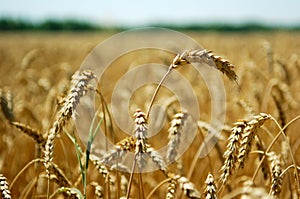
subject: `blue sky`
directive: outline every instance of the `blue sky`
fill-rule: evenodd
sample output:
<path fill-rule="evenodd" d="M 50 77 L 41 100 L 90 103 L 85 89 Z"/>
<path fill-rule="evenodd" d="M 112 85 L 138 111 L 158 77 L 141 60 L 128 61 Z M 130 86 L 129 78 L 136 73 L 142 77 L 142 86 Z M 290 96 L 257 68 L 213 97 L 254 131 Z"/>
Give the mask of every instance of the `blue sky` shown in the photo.
<path fill-rule="evenodd" d="M 109 25 L 145 25 L 153 23 L 173 23 L 177 24 L 188 23 L 219 22 L 227 22 L 238 23 L 252 21 L 282 25 L 300 24 L 300 0 L 225 0 L 175 0 L 171 1 L 157 0 L 146 1 L 140 0 L 109 0 L 105 1 L 99 0 L 54 0 L 50 1 L 36 0 L 1 0 L 0 5 L 0 16 L 10 16 L 16 18 L 23 18 L 35 21 L 40 21 L 49 18 L 54 18 L 58 19 L 71 18 L 87 20 L 100 24 Z"/>

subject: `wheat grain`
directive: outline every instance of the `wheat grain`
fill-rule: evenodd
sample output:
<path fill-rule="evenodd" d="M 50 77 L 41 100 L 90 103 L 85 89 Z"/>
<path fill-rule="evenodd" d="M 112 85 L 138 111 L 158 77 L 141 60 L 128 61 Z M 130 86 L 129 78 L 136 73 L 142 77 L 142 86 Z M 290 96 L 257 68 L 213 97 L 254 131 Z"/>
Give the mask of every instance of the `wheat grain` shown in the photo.
<path fill-rule="evenodd" d="M 206 187 L 204 193 L 205 198 L 208 199 L 217 199 L 217 191 L 216 186 L 215 184 L 213 175 L 210 173 L 209 173 L 205 181 Z"/>
<path fill-rule="evenodd" d="M 11 199 L 11 194 L 9 189 L 8 188 L 8 183 L 6 177 L 2 174 L 0 174 L 0 189 L 2 196 L 3 199 Z"/>

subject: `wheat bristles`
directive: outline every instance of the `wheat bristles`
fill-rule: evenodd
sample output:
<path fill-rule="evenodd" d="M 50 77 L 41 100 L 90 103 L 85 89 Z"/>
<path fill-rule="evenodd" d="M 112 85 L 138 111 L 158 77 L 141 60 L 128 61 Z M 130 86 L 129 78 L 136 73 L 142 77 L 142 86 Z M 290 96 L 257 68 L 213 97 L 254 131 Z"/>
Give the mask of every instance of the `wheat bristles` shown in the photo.
<path fill-rule="evenodd" d="M 267 155 L 269 156 L 268 160 L 269 159 L 271 171 L 271 183 L 270 194 L 273 196 L 279 197 L 280 194 L 282 189 L 282 178 L 281 173 L 282 173 L 280 157 L 278 154 L 277 156 L 275 152 L 271 152 Z"/>
<path fill-rule="evenodd" d="M 7 178 L 2 174 L 0 174 L 0 189 L 2 196 L 3 199 L 11 199 L 11 193 L 8 187 L 9 187 L 8 185 Z"/>
<path fill-rule="evenodd" d="M 180 143 L 180 140 L 182 132 L 182 126 L 183 126 L 186 119 L 187 115 L 186 113 L 179 113 L 175 114 L 172 121 L 171 120 L 171 125 L 168 131 L 169 133 L 168 138 L 169 138 L 167 154 L 167 161 L 170 162 L 174 162 L 177 157 L 177 153 L 178 147 Z"/>
<path fill-rule="evenodd" d="M 223 156 L 225 160 L 223 165 L 221 169 L 222 173 L 220 177 L 220 182 L 221 180 L 222 184 L 226 184 L 233 171 L 236 167 L 236 165 L 238 161 L 238 154 L 240 146 L 241 137 L 244 130 L 248 122 L 244 121 L 240 121 L 235 123 L 232 129 L 232 132 L 228 139 L 228 142 L 226 151 L 225 151 Z"/>
<path fill-rule="evenodd" d="M 67 122 L 67 121 L 71 119 L 71 117 L 74 117 L 76 107 L 80 100 L 80 99 L 85 93 L 87 89 L 87 85 L 90 80 L 95 78 L 96 77 L 92 71 L 88 70 L 85 70 L 81 72 L 77 71 L 72 77 L 71 84 L 69 92 L 64 101 L 64 103 L 62 107 L 57 114 L 54 122 L 52 127 L 49 131 L 45 146 L 44 155 L 44 165 L 46 169 L 46 171 L 49 175 L 49 167 L 51 167 L 51 163 L 53 159 L 54 145 L 54 140 L 56 137 L 60 132 Z"/>
<path fill-rule="evenodd" d="M 266 120 L 271 118 L 271 116 L 267 114 L 263 113 L 258 114 L 260 115 L 254 116 L 254 118 L 248 122 L 247 121 L 247 125 L 244 130 L 242 135 L 241 142 L 241 146 L 239 151 L 238 158 L 239 165 L 242 169 L 244 167 L 244 163 L 245 161 L 248 157 L 248 155 L 251 150 L 251 149 L 255 134 L 258 130 L 264 123 Z"/>
<path fill-rule="evenodd" d="M 206 187 L 204 193 L 205 198 L 208 199 L 217 199 L 217 189 L 215 184 L 213 175 L 210 173 L 209 173 L 205 181 Z"/>

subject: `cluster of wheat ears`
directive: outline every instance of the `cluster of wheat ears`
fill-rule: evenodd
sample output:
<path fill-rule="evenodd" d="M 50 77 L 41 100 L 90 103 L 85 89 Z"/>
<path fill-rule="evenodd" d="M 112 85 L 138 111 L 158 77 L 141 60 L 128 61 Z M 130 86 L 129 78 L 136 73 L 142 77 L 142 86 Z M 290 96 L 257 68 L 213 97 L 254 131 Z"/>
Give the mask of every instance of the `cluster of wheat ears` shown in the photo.
<path fill-rule="evenodd" d="M 213 66 L 210 70 L 219 70 L 231 80 L 238 82 L 238 77 L 233 69 L 233 64 L 207 50 L 186 50 L 176 56 L 170 64 L 167 72 L 151 96 L 150 102 L 146 110 L 137 109 L 133 115 L 135 126 L 133 134 L 115 141 L 114 147 L 108 150 L 101 156 L 91 154 L 92 143 L 99 129 L 115 134 L 112 124 L 109 106 L 102 96 L 101 88 L 93 86 L 92 81 L 97 82 L 97 77 L 92 70 L 77 71 L 71 78 L 68 91 L 57 100 L 57 108 L 54 112 L 53 123 L 49 120 L 40 120 L 46 122 L 51 123 L 51 127 L 44 131 L 18 121 L 14 114 L 14 102 L 10 91 L 1 90 L 0 97 L 2 112 L 11 128 L 15 128 L 33 139 L 35 143 L 35 154 L 33 159 L 19 171 L 13 179 L 6 180 L 5 173 L 0 174 L 0 187 L 2 198 L 9 199 L 16 188 L 16 184 L 30 167 L 35 171 L 31 175 L 32 179 L 20 196 L 24 198 L 28 197 L 37 198 L 43 197 L 48 198 L 62 197 L 71 198 L 191 198 L 278 198 L 282 195 L 291 198 L 299 198 L 300 194 L 299 168 L 297 164 L 297 158 L 286 131 L 300 116 L 296 116 L 287 123 L 283 104 L 287 102 L 292 106 L 298 106 L 289 90 L 288 83 L 274 79 L 268 86 L 272 92 L 275 105 L 279 113 L 279 120 L 267 113 L 255 113 L 249 102 L 240 99 L 237 103 L 252 116 L 223 126 L 222 133 L 219 138 L 222 143 L 218 142 L 213 150 L 214 161 L 209 153 L 206 158 L 209 163 L 200 162 L 197 156 L 185 160 L 185 154 L 178 156 L 178 145 L 182 142 L 181 137 L 185 134 L 187 113 L 179 109 L 173 112 L 168 129 L 164 129 L 168 135 L 167 152 L 166 158 L 162 157 L 154 146 L 149 142 L 147 133 L 149 117 L 153 103 L 159 92 L 163 82 L 173 70 L 184 69 L 188 64 L 201 63 L 205 67 Z M 99 98 L 100 104 L 93 122 L 97 122 L 96 128 L 89 131 L 89 143 L 80 143 L 73 124 L 76 119 L 76 107 L 87 92 L 94 92 Z M 58 141 L 63 138 L 72 144 L 77 158 L 77 166 L 60 166 L 63 159 L 56 161 L 55 156 L 61 156 L 62 152 L 56 149 Z M 212 128 L 207 121 L 196 121 L 198 128 L 198 134 L 211 133 Z M 127 153 L 132 153 L 134 157 L 131 168 L 121 164 L 119 160 Z M 142 172 L 147 163 L 147 157 L 157 166 L 157 171 L 150 173 Z M 206 179 L 201 182 L 192 174 L 203 167 L 198 164 L 206 164 L 207 170 L 197 172 L 197 174 L 204 173 Z M 272 132 L 264 123 L 273 123 Z M 246 168 L 249 164 L 252 168 L 248 172 Z M 203 141 L 197 136 L 198 144 Z M 135 169 L 141 173 L 134 173 Z"/>

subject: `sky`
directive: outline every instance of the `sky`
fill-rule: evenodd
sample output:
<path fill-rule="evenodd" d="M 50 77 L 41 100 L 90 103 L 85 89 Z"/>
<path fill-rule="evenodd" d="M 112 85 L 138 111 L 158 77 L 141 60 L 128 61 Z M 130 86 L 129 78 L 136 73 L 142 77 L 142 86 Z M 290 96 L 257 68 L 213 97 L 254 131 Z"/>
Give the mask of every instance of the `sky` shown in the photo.
<path fill-rule="evenodd" d="M 32 21 L 42 21 L 46 19 L 71 19 L 84 20 L 103 25 L 127 25 L 131 26 L 148 25 L 160 23 L 182 24 L 187 23 L 206 23 L 213 22 L 230 23 L 259 22 L 274 25 L 300 25 L 300 0 L 206 0 L 175 0 L 171 1 L 163 0 L 147 0 L 149 1 L 136 0 L 77 0 L 0 0 L 0 17 L 11 17 L 19 19 L 28 19 Z"/>

